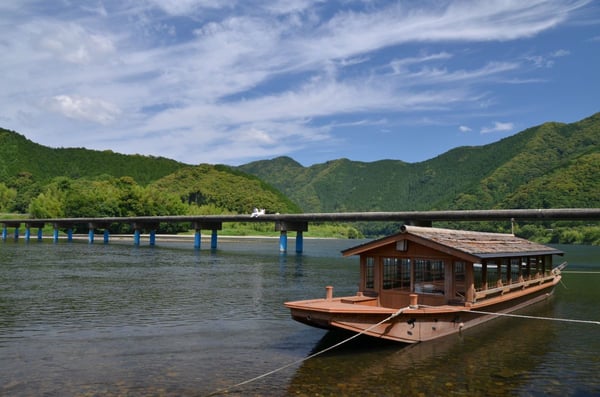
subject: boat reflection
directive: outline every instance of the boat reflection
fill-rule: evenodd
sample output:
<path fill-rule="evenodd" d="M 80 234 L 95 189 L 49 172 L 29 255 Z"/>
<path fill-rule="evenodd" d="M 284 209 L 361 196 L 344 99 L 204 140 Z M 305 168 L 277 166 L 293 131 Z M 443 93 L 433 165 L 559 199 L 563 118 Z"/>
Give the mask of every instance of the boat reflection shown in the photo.
<path fill-rule="evenodd" d="M 471 395 L 509 395 L 528 389 L 528 382 L 535 382 L 535 371 L 544 361 L 544 356 L 559 348 L 552 342 L 556 340 L 556 325 L 547 321 L 511 318 L 499 318 L 481 326 L 468 330 L 459 335 L 453 335 L 424 343 L 405 345 L 367 337 L 359 337 L 330 351 L 304 362 L 290 382 L 287 393 L 294 396 L 336 395 L 419 396 L 460 394 Z M 337 331 L 329 331 L 313 349 L 313 354 L 337 343 L 352 335 Z M 543 302 L 522 313 L 538 316 L 552 316 L 552 302 Z M 548 384 L 541 388 L 538 384 L 535 391 L 552 393 L 553 384 Z"/>

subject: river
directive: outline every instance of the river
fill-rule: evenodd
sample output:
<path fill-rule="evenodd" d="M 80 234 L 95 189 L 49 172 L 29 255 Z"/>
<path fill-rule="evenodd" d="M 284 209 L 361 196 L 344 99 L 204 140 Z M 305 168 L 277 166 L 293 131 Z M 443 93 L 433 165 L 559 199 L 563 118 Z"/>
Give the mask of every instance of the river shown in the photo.
<path fill-rule="evenodd" d="M 407 346 L 359 338 L 307 361 L 302 359 L 341 340 L 347 336 L 312 328 L 292 321 L 283 301 L 325 296 L 325 285 L 334 285 L 334 295 L 356 294 L 358 275 L 358 258 L 342 258 L 339 251 L 359 243 L 351 240 L 304 239 L 304 255 L 278 253 L 278 239 L 220 239 L 218 251 L 194 250 L 190 242 L 138 247 L 125 243 L 98 244 L 9 241 L 0 242 L 0 396 L 206 396 L 221 391 L 228 396 L 505 396 L 600 396 L 600 325 L 504 317 L 462 334 L 429 343 Z M 600 247 L 561 246 L 569 265 L 551 300 L 527 309 L 531 316 L 600 321 Z M 230 387 L 283 367 L 287 368 L 238 387 Z"/>

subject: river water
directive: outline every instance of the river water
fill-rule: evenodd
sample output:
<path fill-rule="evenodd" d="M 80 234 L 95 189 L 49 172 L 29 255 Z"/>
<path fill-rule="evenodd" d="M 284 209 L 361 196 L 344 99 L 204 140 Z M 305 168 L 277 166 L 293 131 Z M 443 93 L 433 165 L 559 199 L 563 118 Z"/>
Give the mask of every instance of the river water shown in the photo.
<path fill-rule="evenodd" d="M 304 255 L 278 254 L 278 239 L 220 239 L 218 252 L 193 250 L 193 242 L 161 244 L 158 238 L 156 247 L 72 242 L 0 242 L 0 396 L 203 396 L 212 395 L 247 396 L 507 396 L 577 396 L 600 395 L 600 326 L 596 324 L 513 318 L 500 318 L 478 328 L 434 342 L 408 346 L 359 338 L 308 360 L 302 359 L 348 337 L 294 323 L 282 302 L 324 296 L 326 285 L 334 285 L 334 295 L 353 294 L 357 291 L 358 258 L 341 258 L 340 251 L 361 241 L 304 239 Z M 552 299 L 527 310 L 533 316 L 600 321 L 600 247 L 563 246 L 569 266 Z M 287 368 L 238 387 L 230 387 L 283 367 Z"/>

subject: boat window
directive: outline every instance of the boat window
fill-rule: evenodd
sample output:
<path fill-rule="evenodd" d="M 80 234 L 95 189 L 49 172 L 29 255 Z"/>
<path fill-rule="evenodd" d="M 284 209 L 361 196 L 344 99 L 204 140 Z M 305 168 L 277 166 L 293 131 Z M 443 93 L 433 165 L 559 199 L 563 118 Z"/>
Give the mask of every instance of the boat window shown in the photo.
<path fill-rule="evenodd" d="M 499 278 L 498 271 L 498 266 L 496 262 L 494 261 L 487 261 L 487 287 L 490 288 L 494 288 L 498 285 L 497 284 Z"/>
<path fill-rule="evenodd" d="M 482 264 L 480 263 L 474 263 L 473 266 L 473 270 L 474 286 L 476 290 L 480 290 L 482 287 Z"/>
<path fill-rule="evenodd" d="M 425 293 L 444 294 L 444 278 L 445 274 L 444 269 L 444 261 L 437 259 L 414 259 L 415 277 L 415 292 L 420 293 Z"/>
<path fill-rule="evenodd" d="M 462 261 L 455 261 L 454 265 L 455 281 L 460 282 L 464 282 L 465 278 L 465 273 L 466 263 Z"/>
<path fill-rule="evenodd" d="M 538 257 L 530 257 L 529 259 L 530 267 L 529 265 L 530 270 L 530 274 L 531 278 L 537 277 L 539 271 L 540 273 L 541 269 L 541 266 L 538 265 Z"/>
<path fill-rule="evenodd" d="M 383 289 L 410 289 L 410 259 L 406 258 L 390 257 L 382 257 L 383 265 Z"/>
<path fill-rule="evenodd" d="M 366 257 L 365 259 L 364 270 L 365 289 L 373 289 L 374 287 L 374 264 L 375 262 L 373 257 Z"/>
<path fill-rule="evenodd" d="M 511 272 L 511 283 L 515 283 L 519 282 L 519 277 L 521 276 L 520 259 L 518 258 L 511 258 L 510 260 Z"/>
<path fill-rule="evenodd" d="M 503 285 L 505 285 L 510 283 L 509 276 L 510 263 L 509 259 L 505 258 L 502 259 L 501 268 L 501 281 Z"/>

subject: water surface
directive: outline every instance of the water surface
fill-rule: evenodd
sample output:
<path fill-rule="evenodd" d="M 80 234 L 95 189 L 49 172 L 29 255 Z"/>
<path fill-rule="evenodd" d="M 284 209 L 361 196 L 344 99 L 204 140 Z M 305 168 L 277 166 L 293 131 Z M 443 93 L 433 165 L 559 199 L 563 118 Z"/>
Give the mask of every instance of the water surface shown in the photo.
<path fill-rule="evenodd" d="M 325 296 L 324 286 L 333 284 L 335 296 L 357 292 L 358 259 L 341 257 L 338 251 L 358 243 L 350 240 L 304 240 L 305 255 L 279 255 L 277 239 L 244 240 L 222 239 L 217 252 L 197 251 L 185 244 L 134 247 L 127 244 L 50 243 L 0 242 L 0 396 L 59 395 L 204 396 L 293 363 L 348 336 L 311 328 L 292 321 L 283 301 Z M 569 396 L 600 395 L 600 325 L 502 318 L 458 336 L 410 347 L 363 338 L 259 380 L 228 391 L 228 395 L 286 396 L 507 395 L 544 395 Z M 564 247 L 569 268 L 552 299 L 528 310 L 528 315 L 600 321 L 600 247 Z"/>

